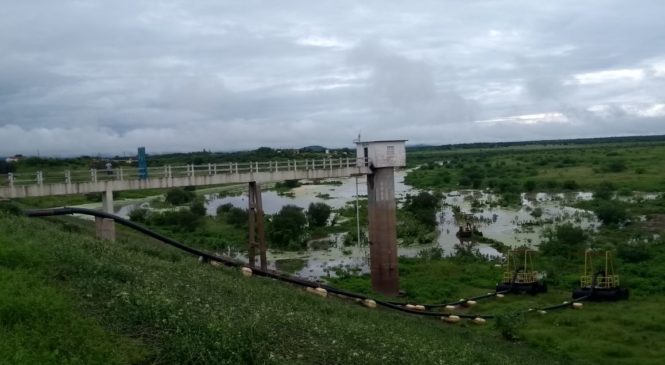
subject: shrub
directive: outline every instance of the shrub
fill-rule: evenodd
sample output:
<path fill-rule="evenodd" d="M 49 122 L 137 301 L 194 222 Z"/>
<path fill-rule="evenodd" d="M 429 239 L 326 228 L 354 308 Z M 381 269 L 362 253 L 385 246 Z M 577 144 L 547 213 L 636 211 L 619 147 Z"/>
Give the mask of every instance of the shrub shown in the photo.
<path fill-rule="evenodd" d="M 533 217 L 538 219 L 538 218 L 542 217 L 543 211 L 543 210 L 541 207 L 537 207 L 530 213 Z"/>
<path fill-rule="evenodd" d="M 145 223 L 148 221 L 149 217 L 149 210 L 144 208 L 133 209 L 129 214 L 129 219 L 134 222 L 141 223 Z"/>
<path fill-rule="evenodd" d="M 219 206 L 216 211 L 217 213 L 217 215 L 221 215 L 224 213 L 228 212 L 234 207 L 232 203 L 226 203 L 224 204 Z"/>
<path fill-rule="evenodd" d="M 599 204 L 593 209 L 599 220 L 605 224 L 614 224 L 621 223 L 627 219 L 627 213 L 625 208 L 623 204 L 618 202 L 610 201 L 604 201 Z"/>
<path fill-rule="evenodd" d="M 305 248 L 306 241 L 304 241 L 305 227 L 307 219 L 301 208 L 293 205 L 287 205 L 282 207 L 280 211 L 273 216 L 268 232 L 268 236 L 272 245 L 275 247 L 286 249 L 300 249 Z"/>
<path fill-rule="evenodd" d="M 199 200 L 198 200 L 194 202 L 193 202 L 190 208 L 190 212 L 197 216 L 202 217 L 206 216 L 207 211 L 205 206 L 203 202 Z"/>
<path fill-rule="evenodd" d="M 165 202 L 170 204 L 174 206 L 182 205 L 191 202 L 196 196 L 194 192 L 185 190 L 180 188 L 175 188 L 167 191 L 165 198 Z"/>
<path fill-rule="evenodd" d="M 13 203 L 9 202 L 0 202 L 0 213 L 4 213 L 10 215 L 14 215 L 18 216 L 23 214 L 22 210 L 17 206 Z"/>
<path fill-rule="evenodd" d="M 546 241 L 540 244 L 540 249 L 545 255 L 554 256 L 564 256 L 573 257 L 579 254 L 584 249 L 588 237 L 584 230 L 569 223 L 557 226 L 554 230 L 551 229 L 545 232 Z"/>
<path fill-rule="evenodd" d="M 618 246 L 617 253 L 618 257 L 625 262 L 636 263 L 642 262 L 647 260 L 651 257 L 649 251 L 649 244 L 645 243 L 631 244 L 625 244 L 625 243 Z"/>
<path fill-rule="evenodd" d="M 431 229 L 435 228 L 437 225 L 436 214 L 440 206 L 441 197 L 427 192 L 420 192 L 419 194 L 414 196 L 409 194 L 406 195 L 404 205 L 404 210 L 412 214 L 415 219 L 427 227 Z"/>
<path fill-rule="evenodd" d="M 611 182 L 605 181 L 599 184 L 593 195 L 595 199 L 608 200 L 612 198 L 615 187 Z"/>
<path fill-rule="evenodd" d="M 626 170 L 626 165 L 624 161 L 623 160 L 615 159 L 617 160 L 612 160 L 608 162 L 605 166 L 604 170 L 607 172 L 617 173 Z"/>
<path fill-rule="evenodd" d="M 248 211 L 237 207 L 231 207 L 226 213 L 225 217 L 227 223 L 237 228 L 245 227 L 248 223 Z"/>
<path fill-rule="evenodd" d="M 177 231 L 190 232 L 194 231 L 203 224 L 203 220 L 201 216 L 198 216 L 189 210 L 179 210 L 177 211 L 159 213 L 155 213 L 151 214 L 150 219 L 151 222 L 156 225 L 169 227 Z"/>
<path fill-rule="evenodd" d="M 281 189 L 292 189 L 300 186 L 301 185 L 299 181 L 300 180 L 286 180 L 282 182 L 277 182 L 275 185 L 276 188 Z"/>
<path fill-rule="evenodd" d="M 575 190 L 579 188 L 579 186 L 575 180 L 567 180 L 562 183 L 562 188 L 566 190 Z"/>
<path fill-rule="evenodd" d="M 524 188 L 527 192 L 531 192 L 535 190 L 536 186 L 536 182 L 532 180 L 528 180 L 524 182 Z"/>
<path fill-rule="evenodd" d="M 307 216 L 310 226 L 318 227 L 322 227 L 326 225 L 329 217 L 331 213 L 331 207 L 324 203 L 319 202 L 317 203 L 310 203 L 307 212 Z"/>
<path fill-rule="evenodd" d="M 496 316 L 495 320 L 494 327 L 498 330 L 505 339 L 511 341 L 515 341 L 519 340 L 518 330 L 523 327 L 526 321 L 524 314 L 519 312 L 515 312 Z"/>

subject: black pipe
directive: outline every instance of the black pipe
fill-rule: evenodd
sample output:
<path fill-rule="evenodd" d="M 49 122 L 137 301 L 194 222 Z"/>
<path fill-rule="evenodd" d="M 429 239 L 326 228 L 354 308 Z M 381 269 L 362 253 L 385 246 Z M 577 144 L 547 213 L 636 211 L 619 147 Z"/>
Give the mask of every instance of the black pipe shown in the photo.
<path fill-rule="evenodd" d="M 231 267 L 246 267 L 251 269 L 254 275 L 272 278 L 282 281 L 301 286 L 315 288 L 320 287 L 331 293 L 361 300 L 374 300 L 376 304 L 392 309 L 412 314 L 426 316 L 446 317 L 452 314 L 429 311 L 414 310 L 393 302 L 372 299 L 362 294 L 346 291 L 338 288 L 278 272 L 273 270 L 264 270 L 250 266 L 238 260 L 223 256 L 213 255 L 204 251 L 190 247 L 131 221 L 113 214 L 91 209 L 81 208 L 64 207 L 51 209 L 26 211 L 25 215 L 29 217 L 43 217 L 76 214 L 88 215 L 103 218 L 111 219 L 120 224 L 133 229 L 167 244 L 196 256 L 202 257 L 206 261 L 215 261 Z M 431 308 L 448 305 L 462 304 L 470 300 L 474 300 L 492 296 L 502 292 L 496 292 L 458 301 L 452 303 L 428 306 Z M 456 314 L 461 318 L 475 318 L 479 317 L 487 319 L 495 318 L 491 315 Z M 544 308 L 542 310 L 558 308 L 571 303 Z"/>

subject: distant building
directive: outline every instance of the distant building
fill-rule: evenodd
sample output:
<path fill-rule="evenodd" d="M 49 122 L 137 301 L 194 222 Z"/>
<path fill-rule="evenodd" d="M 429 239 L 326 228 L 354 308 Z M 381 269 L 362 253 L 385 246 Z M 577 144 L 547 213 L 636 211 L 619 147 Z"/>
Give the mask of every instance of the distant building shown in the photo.
<path fill-rule="evenodd" d="M 20 154 L 12 156 L 6 158 L 5 161 L 5 162 L 10 163 L 17 162 L 21 160 L 24 156 Z"/>

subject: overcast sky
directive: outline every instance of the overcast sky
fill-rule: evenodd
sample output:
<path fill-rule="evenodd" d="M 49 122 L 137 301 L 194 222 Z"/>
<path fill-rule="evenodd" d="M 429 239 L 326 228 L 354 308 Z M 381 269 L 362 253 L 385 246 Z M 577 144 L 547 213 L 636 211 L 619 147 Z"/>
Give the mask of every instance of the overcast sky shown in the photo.
<path fill-rule="evenodd" d="M 0 0 L 0 155 L 23 154 L 61 155 L 134 153 L 139 145 L 152 152 L 207 150 L 224 151 L 262 147 L 349 146 L 360 131 L 364 139 L 399 138 L 411 143 L 442 144 L 481 141 L 504 141 L 665 133 L 665 0 L 490 1 L 312 1 L 78 0 Z"/>

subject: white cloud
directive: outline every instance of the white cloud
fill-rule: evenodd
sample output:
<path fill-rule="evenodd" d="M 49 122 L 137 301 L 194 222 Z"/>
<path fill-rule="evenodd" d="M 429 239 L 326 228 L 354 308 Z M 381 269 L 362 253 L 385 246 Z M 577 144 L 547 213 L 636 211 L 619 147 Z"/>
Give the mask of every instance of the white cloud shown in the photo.
<path fill-rule="evenodd" d="M 581 85 L 591 85 L 621 81 L 640 81 L 644 79 L 646 73 L 641 69 L 619 69 L 615 70 L 606 70 L 573 75 L 577 83 Z"/>
<path fill-rule="evenodd" d="M 352 46 L 350 43 L 344 42 L 334 37 L 328 37 L 309 35 L 296 40 L 296 43 L 305 46 L 341 49 L 347 49 Z"/>
<path fill-rule="evenodd" d="M 551 113 L 543 113 L 526 115 L 522 115 L 476 121 L 474 123 L 483 124 L 510 124 L 533 125 L 548 123 L 566 124 L 569 123 L 569 119 L 564 114 L 557 112 L 553 112 Z"/>

